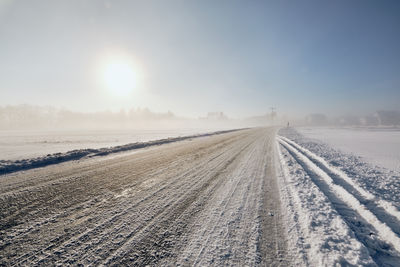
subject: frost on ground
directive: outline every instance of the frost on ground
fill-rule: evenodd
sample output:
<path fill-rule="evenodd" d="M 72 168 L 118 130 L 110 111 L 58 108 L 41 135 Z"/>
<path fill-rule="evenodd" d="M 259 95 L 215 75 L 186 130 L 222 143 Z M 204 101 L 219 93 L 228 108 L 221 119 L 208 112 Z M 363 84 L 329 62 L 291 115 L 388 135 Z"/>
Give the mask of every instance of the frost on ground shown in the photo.
<path fill-rule="evenodd" d="M 399 266 L 400 258 L 400 222 L 399 199 L 399 175 L 395 172 L 377 168 L 364 163 L 360 158 L 340 152 L 319 141 L 306 138 L 290 127 L 279 130 L 277 153 L 281 162 L 281 166 L 277 166 L 278 170 L 283 207 L 289 238 L 289 250 L 293 251 L 293 259 L 300 264 L 317 266 L 326 265 L 331 266 L 337 263 L 347 265 L 367 265 Z"/>

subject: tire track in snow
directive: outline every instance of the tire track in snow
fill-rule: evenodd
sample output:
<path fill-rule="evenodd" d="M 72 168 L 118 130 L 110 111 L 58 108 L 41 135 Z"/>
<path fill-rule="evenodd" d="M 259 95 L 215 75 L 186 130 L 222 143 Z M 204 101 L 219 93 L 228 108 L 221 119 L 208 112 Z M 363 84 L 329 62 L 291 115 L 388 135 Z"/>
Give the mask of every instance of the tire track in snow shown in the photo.
<path fill-rule="evenodd" d="M 285 238 L 282 234 L 279 206 L 279 197 L 273 181 L 275 178 L 274 169 L 270 160 L 274 156 L 264 151 L 270 151 L 275 140 L 269 135 L 259 139 L 251 146 L 234 171 L 229 174 L 229 179 L 218 190 L 214 197 L 210 199 L 209 207 L 198 216 L 200 217 L 192 227 L 194 229 L 188 244 L 181 253 L 177 264 L 183 266 L 206 266 L 210 265 L 219 266 L 223 265 L 234 266 L 241 262 L 242 266 L 249 266 L 260 265 L 264 266 L 289 265 L 286 256 L 286 247 Z M 269 215 L 273 212 L 274 216 Z"/>
<path fill-rule="evenodd" d="M 388 201 L 378 198 L 369 192 L 365 190 L 358 185 L 349 177 L 342 171 L 332 166 L 322 158 L 316 155 L 307 149 L 302 147 L 289 139 L 279 135 L 279 139 L 283 140 L 290 144 L 307 157 L 315 164 L 330 176 L 335 182 L 343 187 L 350 193 L 356 197 L 360 202 L 368 207 L 380 220 L 384 222 L 395 232 L 400 236 L 400 211 Z"/>
<path fill-rule="evenodd" d="M 234 196 L 238 190 L 240 182 L 241 183 L 243 183 L 242 179 L 238 179 L 234 185 L 234 187 L 230 186 L 230 191 L 227 197 L 223 199 L 222 203 L 220 203 L 220 205 L 222 204 L 222 208 L 220 212 L 217 217 L 217 220 L 212 223 L 209 221 L 205 224 L 207 227 L 202 234 L 206 234 L 206 238 L 202 244 L 200 244 L 200 248 L 198 253 L 195 257 L 193 263 L 195 265 L 199 265 L 206 248 L 210 246 L 209 245 L 210 239 L 214 238 L 215 241 L 215 236 L 219 234 L 218 233 L 216 234 L 218 227 L 220 231 L 221 229 L 221 223 L 224 216 L 223 215 L 229 210 L 228 207 L 232 202 L 234 200 Z M 208 227 L 209 228 L 212 224 L 211 231 L 208 233 L 206 233 Z M 253 147 L 250 153 L 254 153 L 254 149 Z M 246 164 L 249 160 L 249 158 L 246 158 Z M 240 163 L 244 163 L 243 161 Z M 226 237 L 227 233 L 225 233 Z M 242 169 L 241 174 L 243 171 Z"/>
<path fill-rule="evenodd" d="M 175 187 L 175 195 L 163 195 L 166 200 L 163 204 L 165 206 L 171 205 L 178 193 L 182 191 L 181 187 L 186 185 L 186 191 L 193 185 L 179 183 L 180 180 L 185 179 L 198 183 L 202 180 L 190 180 L 192 178 L 204 171 L 205 165 L 213 170 L 216 164 L 220 164 L 221 160 L 213 161 L 227 152 L 225 150 L 219 151 L 220 148 L 228 146 L 238 138 L 233 139 L 211 148 L 213 152 L 206 157 L 202 158 L 200 162 L 196 162 L 193 167 L 188 169 L 176 176 L 161 182 L 160 186 L 151 192 L 143 198 L 139 198 L 137 202 L 132 203 L 132 199 L 127 199 L 118 205 L 124 207 L 120 211 L 114 212 L 111 217 L 105 217 L 103 222 L 96 224 L 94 228 L 90 228 L 86 231 L 77 235 L 77 237 L 71 236 L 62 237 L 58 236 L 51 241 L 52 244 L 46 248 L 38 250 L 32 255 L 32 251 L 14 260 L 17 262 L 34 264 L 39 262 L 45 262 L 54 255 L 48 253 L 56 249 L 55 253 L 73 257 L 73 255 L 69 255 L 68 251 L 63 251 L 64 249 L 76 249 L 78 245 L 80 250 L 89 252 L 95 249 L 96 245 L 101 246 L 103 241 L 107 241 L 111 236 L 116 236 L 116 233 L 123 230 L 122 227 L 127 224 L 125 222 L 133 219 L 137 222 L 138 216 L 134 213 L 137 205 L 144 205 L 153 201 L 156 196 L 167 189 L 171 192 L 171 188 Z M 175 166 L 175 161 L 173 165 L 169 165 L 151 172 L 142 183 L 160 175 L 164 172 L 168 172 L 168 169 Z M 93 242 L 92 237 L 98 233 L 102 233 L 102 236 Z M 129 175 L 123 175 L 120 180 L 126 179 Z M 180 164 L 184 164 L 187 159 L 183 158 Z M 101 212 L 104 212 L 104 207 L 97 218 L 101 218 Z M 106 250 L 110 250 L 113 247 L 107 247 Z M 135 182 L 132 186 L 139 186 Z M 144 219 L 142 215 L 138 217 Z M 92 207 L 89 211 L 93 212 Z M 82 244 L 79 240 L 84 241 Z M 99 254 L 99 250 L 95 253 Z M 132 218 L 127 217 L 125 216 L 131 216 Z M 228 153 L 229 155 L 230 147 Z"/>
<path fill-rule="evenodd" d="M 39 255 L 44 254 L 45 251 L 49 251 L 55 247 L 59 247 L 62 243 L 59 242 L 64 242 L 63 239 L 67 239 L 65 242 L 66 246 L 71 247 L 71 245 L 81 239 L 87 239 L 91 232 L 97 232 L 105 227 L 113 225 L 119 218 L 125 214 L 130 212 L 137 205 L 133 204 L 133 206 L 128 200 L 123 203 L 124 207 L 128 207 L 120 213 L 115 214 L 110 218 L 105 218 L 107 219 L 99 224 L 96 224 L 94 228 L 90 228 L 82 233 L 76 233 L 76 235 L 66 237 L 58 236 L 51 241 L 52 245 L 44 249 L 37 250 L 32 256 L 31 252 L 21 256 L 20 258 L 15 259 L 17 263 L 24 259 L 22 263 L 37 258 Z M 92 219 L 86 215 L 96 213 L 96 209 L 101 207 L 104 203 L 104 198 L 103 201 L 96 202 L 94 206 L 90 206 L 83 210 L 78 212 L 78 214 L 75 211 L 74 216 L 78 216 L 79 213 L 83 213 L 82 217 L 83 216 L 87 216 L 87 220 Z M 34 222 L 34 225 L 39 225 L 48 224 L 59 219 L 63 219 L 64 215 L 60 213 L 43 220 Z M 30 227 L 24 231 L 24 235 L 20 236 L 13 235 L 14 243 L 19 240 L 16 237 L 20 239 L 29 234 L 30 231 L 35 230 L 35 227 Z M 155 171 L 155 173 L 149 176 L 156 175 L 165 170 L 165 168 Z M 105 201 L 114 198 L 114 195 L 110 194 Z M 89 202 L 91 202 L 91 200 L 87 201 L 78 206 L 86 205 Z M 161 191 L 167 186 L 165 186 L 158 189 L 156 193 Z M 69 209 L 73 212 L 76 208 L 76 206 L 73 206 Z M 137 204 L 146 200 L 149 198 L 147 198 L 140 200 Z M 122 177 L 123 179 L 128 177 L 128 175 L 123 175 Z M 141 183 L 135 183 L 135 186 L 139 186 Z M 44 260 L 47 258 L 51 255 L 40 259 Z M 36 212 L 36 213 L 40 213 L 40 210 Z M 177 178 L 181 178 L 179 175 Z M 98 211 L 102 213 L 102 210 Z M 97 217 L 101 219 L 101 216 Z"/>
<path fill-rule="evenodd" d="M 278 162 L 275 166 L 276 173 L 278 177 L 278 185 L 282 197 L 281 199 L 283 206 L 282 212 L 286 222 L 286 229 L 288 237 L 288 245 L 292 249 L 288 249 L 293 263 L 301 265 L 310 266 L 310 263 L 306 253 L 306 244 L 304 244 L 304 237 L 305 235 L 298 219 L 302 216 L 296 204 L 303 203 L 298 194 L 296 194 L 291 186 L 291 180 L 288 168 L 285 165 L 285 161 L 278 140 L 275 145 L 276 153 L 276 157 Z"/>
<path fill-rule="evenodd" d="M 120 260 L 127 254 L 133 242 L 134 243 L 141 242 L 140 239 L 150 239 L 146 236 L 149 232 L 154 235 L 154 233 L 163 220 L 164 222 L 172 221 L 171 214 L 175 217 L 180 217 L 183 212 L 196 200 L 196 196 L 203 193 L 210 185 L 213 180 L 217 179 L 220 174 L 220 171 L 228 167 L 240 154 L 243 149 L 243 146 L 238 150 L 237 149 L 228 152 L 230 159 L 226 161 L 221 161 L 221 159 L 227 159 L 223 157 L 212 164 L 207 164 L 208 171 L 206 171 L 202 165 L 199 171 L 194 173 L 190 170 L 190 176 L 184 175 L 176 180 L 180 181 L 183 178 L 195 181 L 195 183 L 189 184 L 182 184 L 186 187 L 174 189 L 175 195 L 169 195 L 167 201 L 162 209 L 161 213 L 157 214 L 148 221 L 147 220 L 145 225 L 141 225 L 137 230 L 130 233 L 119 247 L 110 254 L 107 258 L 102 261 L 102 265 L 110 265 L 112 262 Z M 144 259 L 139 257 L 131 264 L 155 264 L 154 259 L 150 262 L 139 262 Z M 200 179 L 194 179 L 197 177 L 203 177 Z M 175 211 L 180 209 L 181 213 Z M 157 241 L 161 243 L 162 239 Z M 203 172 L 202 176 L 199 175 Z"/>
<path fill-rule="evenodd" d="M 362 204 L 352 193 L 348 191 L 341 185 L 335 183 L 331 176 L 311 160 L 309 155 L 305 155 L 293 145 L 287 142 L 283 138 L 279 138 L 279 142 L 308 174 L 312 180 L 318 187 L 329 199 L 337 211 L 347 223 L 357 237 L 369 250 L 372 258 L 379 264 L 400 262 L 400 238 L 387 224 L 379 220 L 369 208 Z"/>

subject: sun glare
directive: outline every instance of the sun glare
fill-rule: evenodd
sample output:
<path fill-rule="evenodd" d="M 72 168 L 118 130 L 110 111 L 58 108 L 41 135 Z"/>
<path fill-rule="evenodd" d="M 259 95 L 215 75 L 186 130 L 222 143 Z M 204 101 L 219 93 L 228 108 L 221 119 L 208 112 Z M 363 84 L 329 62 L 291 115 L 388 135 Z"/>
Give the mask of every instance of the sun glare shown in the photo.
<path fill-rule="evenodd" d="M 104 80 L 107 87 L 113 95 L 120 96 L 126 96 L 130 94 L 136 87 L 137 83 L 136 78 L 137 80 L 136 74 L 132 67 L 129 63 L 123 62 L 113 62 L 106 65 L 104 72 Z"/>

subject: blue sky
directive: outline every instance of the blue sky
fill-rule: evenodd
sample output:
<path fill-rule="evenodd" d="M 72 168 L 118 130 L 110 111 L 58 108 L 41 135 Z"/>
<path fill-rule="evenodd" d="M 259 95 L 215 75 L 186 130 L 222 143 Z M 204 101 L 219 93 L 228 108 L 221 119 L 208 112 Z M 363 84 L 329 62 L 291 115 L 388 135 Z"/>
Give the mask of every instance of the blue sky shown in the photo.
<path fill-rule="evenodd" d="M 159 112 L 170 110 L 180 115 L 199 116 L 209 111 L 223 111 L 234 117 L 239 117 L 265 113 L 274 105 L 281 113 L 303 115 L 313 112 L 348 114 L 361 114 L 383 109 L 400 109 L 400 2 L 359 0 L 343 1 L 108 1 L 14 1 L 0 0 L 0 105 L 28 103 L 38 105 L 49 105 L 82 111 L 113 110 L 134 107 L 146 107 Z M 126 97 L 115 96 L 104 90 L 99 67 L 105 59 L 116 55 L 133 61 L 143 75 L 140 84 Z"/>

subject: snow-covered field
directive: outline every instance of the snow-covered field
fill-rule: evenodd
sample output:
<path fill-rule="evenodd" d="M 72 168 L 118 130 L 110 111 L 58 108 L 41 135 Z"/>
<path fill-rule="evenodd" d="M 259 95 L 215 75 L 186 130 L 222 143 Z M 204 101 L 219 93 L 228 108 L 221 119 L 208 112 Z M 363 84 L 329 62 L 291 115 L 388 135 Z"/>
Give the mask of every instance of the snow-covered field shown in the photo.
<path fill-rule="evenodd" d="M 307 137 L 316 139 L 326 143 L 333 147 L 341 150 L 346 153 L 352 153 L 355 155 L 363 157 L 366 162 L 393 170 L 400 171 L 400 128 L 341 128 L 319 127 L 302 127 L 297 130 L 302 134 Z"/>
<path fill-rule="evenodd" d="M 289 239 L 289 250 L 293 252 L 293 260 L 301 265 L 324 266 L 332 266 L 336 264 L 361 266 L 400 266 L 400 173 L 363 162 L 364 158 L 335 149 L 318 140 L 304 136 L 292 128 L 284 128 L 279 131 L 277 150 L 277 154 L 281 163 L 278 169 L 283 210 Z M 318 136 L 323 135 L 320 131 Z"/>
<path fill-rule="evenodd" d="M 95 130 L 45 131 L 0 131 L 0 160 L 18 160 L 42 156 L 55 153 L 62 153 L 73 150 L 90 148 L 93 149 L 123 145 L 136 142 L 144 142 L 172 137 L 184 136 L 212 131 L 209 129 L 176 129 L 174 130 Z"/>

